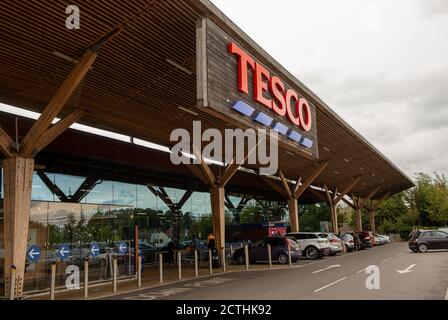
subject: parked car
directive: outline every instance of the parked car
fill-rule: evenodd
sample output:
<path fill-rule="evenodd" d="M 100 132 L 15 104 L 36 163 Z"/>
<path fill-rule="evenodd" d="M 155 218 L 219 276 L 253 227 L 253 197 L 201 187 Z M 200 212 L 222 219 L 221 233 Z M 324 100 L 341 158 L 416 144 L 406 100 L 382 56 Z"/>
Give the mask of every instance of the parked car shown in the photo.
<path fill-rule="evenodd" d="M 291 246 L 291 259 L 294 264 L 301 256 L 301 248 L 299 243 L 293 239 L 285 237 L 267 237 L 267 238 L 254 242 L 248 246 L 250 263 L 263 262 L 269 261 L 267 244 L 270 244 L 272 260 L 281 264 L 287 264 L 289 261 L 289 251 L 288 246 Z M 245 263 L 245 248 L 241 248 L 233 253 L 233 260 L 238 263 L 243 264 Z"/>
<path fill-rule="evenodd" d="M 342 252 L 343 250 L 342 244 L 342 240 L 334 234 L 332 233 L 322 233 L 318 235 L 322 237 L 323 238 L 327 238 L 330 246 L 330 255 L 332 256 L 337 255 L 337 254 Z"/>
<path fill-rule="evenodd" d="M 418 252 L 425 253 L 429 251 L 429 250 L 433 250 L 448 249 L 448 233 L 442 231 L 436 230 L 418 230 L 409 241 L 409 248 L 414 252 Z"/>
<path fill-rule="evenodd" d="M 376 245 L 384 245 L 388 243 L 390 243 L 390 238 L 388 236 L 382 235 L 375 233 L 373 234 L 375 241 Z"/>
<path fill-rule="evenodd" d="M 371 248 L 376 245 L 376 243 L 373 235 L 372 232 L 368 231 L 361 231 L 363 232 L 358 232 L 359 237 L 363 246 L 367 248 Z"/>
<path fill-rule="evenodd" d="M 342 234 L 341 235 L 341 239 L 344 243 L 346 248 L 346 251 L 349 252 L 353 251 L 355 249 L 354 242 L 354 238 L 352 234 L 348 233 L 344 233 Z"/>
<path fill-rule="evenodd" d="M 382 245 L 384 244 L 382 238 L 380 238 L 380 236 L 376 234 L 373 234 L 374 239 L 375 241 L 375 245 L 377 246 Z"/>
<path fill-rule="evenodd" d="M 297 233 L 289 233 L 285 236 L 291 237 L 297 240 L 300 245 L 302 249 L 302 255 L 306 257 L 311 260 L 322 258 L 323 256 L 330 255 L 331 251 L 328 239 L 320 236 L 320 233 L 302 232 Z"/>
<path fill-rule="evenodd" d="M 192 240 L 186 240 L 188 241 L 183 241 L 179 243 L 179 248 L 182 250 L 186 249 L 188 247 L 192 247 L 193 245 L 193 244 Z M 203 251 L 208 250 L 208 246 L 206 242 L 202 241 L 199 241 L 199 246 L 198 250 L 201 251 Z"/>

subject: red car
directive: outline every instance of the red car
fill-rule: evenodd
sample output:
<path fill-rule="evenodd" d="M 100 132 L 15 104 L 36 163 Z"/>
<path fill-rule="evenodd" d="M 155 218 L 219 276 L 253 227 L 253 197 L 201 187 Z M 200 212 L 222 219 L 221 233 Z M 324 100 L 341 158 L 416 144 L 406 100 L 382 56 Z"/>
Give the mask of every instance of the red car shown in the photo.
<path fill-rule="evenodd" d="M 370 248 L 376 245 L 376 243 L 373 235 L 371 231 L 361 231 L 363 232 L 358 232 L 359 237 L 362 243 L 365 247 Z"/>

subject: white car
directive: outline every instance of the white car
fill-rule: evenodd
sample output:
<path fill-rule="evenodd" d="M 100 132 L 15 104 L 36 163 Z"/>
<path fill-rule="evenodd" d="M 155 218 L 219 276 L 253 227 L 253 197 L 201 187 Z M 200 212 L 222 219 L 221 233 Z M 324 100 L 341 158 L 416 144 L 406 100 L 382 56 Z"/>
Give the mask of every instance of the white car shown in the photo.
<path fill-rule="evenodd" d="M 285 236 L 291 237 L 297 240 L 303 250 L 301 254 L 311 260 L 317 259 L 327 255 L 331 255 L 331 250 L 330 245 L 328 239 L 320 236 L 320 233 L 306 232 L 300 232 L 296 233 L 289 233 Z"/>
<path fill-rule="evenodd" d="M 343 251 L 342 240 L 334 234 L 332 233 L 322 233 L 318 235 L 322 237 L 323 238 L 327 238 L 329 242 L 330 248 L 330 254 L 333 256 L 338 254 L 342 252 Z"/>
<path fill-rule="evenodd" d="M 341 238 L 344 243 L 346 247 L 346 251 L 349 252 L 350 252 L 354 251 L 355 247 L 354 242 L 354 238 L 351 234 L 347 233 L 345 233 L 341 235 Z"/>
<path fill-rule="evenodd" d="M 381 235 L 376 233 L 374 235 L 374 240 L 375 238 L 376 245 L 383 245 L 391 242 L 390 237 L 385 235 Z"/>

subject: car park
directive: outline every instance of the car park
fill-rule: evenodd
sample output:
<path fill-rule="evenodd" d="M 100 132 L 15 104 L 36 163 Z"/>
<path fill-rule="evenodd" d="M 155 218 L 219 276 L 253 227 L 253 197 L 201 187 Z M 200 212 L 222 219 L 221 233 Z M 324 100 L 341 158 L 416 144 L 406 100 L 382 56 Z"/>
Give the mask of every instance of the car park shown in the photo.
<path fill-rule="evenodd" d="M 256 241 L 248 246 L 249 254 L 249 260 L 251 264 L 259 262 L 265 262 L 269 261 L 268 254 L 268 243 L 271 247 L 271 253 L 272 261 L 277 262 L 280 264 L 287 264 L 289 261 L 289 248 L 290 246 L 291 259 L 294 264 L 301 256 L 301 248 L 299 243 L 293 239 L 286 237 L 268 237 L 263 239 Z M 233 257 L 234 261 L 241 264 L 245 263 L 245 248 L 240 248 L 234 252 Z"/>
<path fill-rule="evenodd" d="M 288 233 L 286 236 L 294 238 L 300 245 L 302 249 L 302 255 L 306 257 L 310 260 L 318 259 L 331 254 L 331 251 L 328 239 L 324 238 L 319 235 L 321 233 L 303 232 L 299 232 L 297 233 Z"/>
<path fill-rule="evenodd" d="M 330 255 L 334 256 L 343 251 L 342 240 L 334 234 L 332 233 L 322 233 L 318 235 L 322 237 L 323 238 L 327 238 L 330 246 Z"/>
<path fill-rule="evenodd" d="M 431 250 L 437 250 L 448 249 L 448 233 L 442 231 L 436 230 L 420 230 L 415 232 L 409 241 L 409 247 L 411 251 L 416 252 L 425 253 Z"/>

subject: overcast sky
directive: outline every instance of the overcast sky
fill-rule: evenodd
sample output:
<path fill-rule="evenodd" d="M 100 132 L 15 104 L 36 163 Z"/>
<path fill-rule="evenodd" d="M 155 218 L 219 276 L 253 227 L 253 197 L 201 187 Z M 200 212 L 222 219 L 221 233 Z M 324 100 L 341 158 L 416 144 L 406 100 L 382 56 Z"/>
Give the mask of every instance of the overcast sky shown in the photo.
<path fill-rule="evenodd" d="M 417 171 L 431 173 L 435 171 L 448 175 L 448 0 L 275 0 L 212 0 L 218 7 L 269 53 L 328 104 L 335 111 L 412 178 Z"/>

